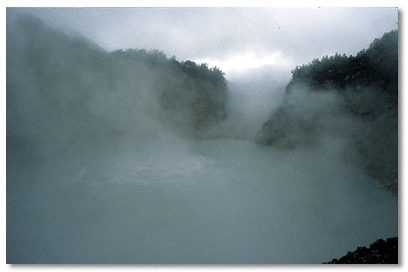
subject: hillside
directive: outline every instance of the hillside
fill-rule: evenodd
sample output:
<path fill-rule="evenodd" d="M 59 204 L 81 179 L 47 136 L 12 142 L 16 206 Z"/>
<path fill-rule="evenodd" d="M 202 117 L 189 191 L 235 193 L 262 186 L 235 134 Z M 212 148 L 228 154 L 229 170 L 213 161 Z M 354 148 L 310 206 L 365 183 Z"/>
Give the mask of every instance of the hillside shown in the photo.
<path fill-rule="evenodd" d="M 290 85 L 273 88 L 272 77 L 258 77 L 257 83 L 242 76 L 242 82 L 226 82 L 222 70 L 188 60 L 180 61 L 157 50 L 126 49 L 107 52 L 91 41 L 72 32 L 63 32 L 48 26 L 34 17 L 20 14 L 20 9 L 7 8 L 6 141 L 7 178 L 6 187 L 6 263 L 13 264 L 315 264 L 325 261 L 340 262 L 395 262 L 389 251 L 396 251 L 397 239 L 388 240 L 335 259 L 360 245 L 367 246 L 374 240 L 398 236 L 399 201 L 354 164 L 358 165 L 377 178 L 391 180 L 398 169 L 397 98 L 389 82 L 393 82 L 392 63 L 381 76 L 371 77 L 371 72 L 377 67 L 375 53 L 366 58 L 374 63 L 363 73 L 347 64 L 352 60 L 358 65 L 369 52 L 380 50 L 384 40 L 378 40 L 372 48 L 360 54 L 361 60 L 337 56 L 296 68 Z M 165 36 L 156 29 L 151 32 L 160 40 Z M 255 144 L 254 139 L 263 124 L 263 128 Z M 138 34 L 140 25 L 136 22 L 134 32 Z M 182 47 L 176 35 L 176 46 Z M 388 59 L 380 60 L 384 66 Z M 96 11 L 105 19 L 104 13 Z"/>
<path fill-rule="evenodd" d="M 228 88 L 222 71 L 215 67 L 210 69 L 206 64 L 197 64 L 191 61 L 179 62 L 173 57 L 168 59 L 165 54 L 157 50 L 150 51 L 133 49 L 106 52 L 90 41 L 80 37 L 71 37 L 58 30 L 50 28 L 37 18 L 27 15 L 7 16 L 7 150 L 24 149 L 34 153 L 55 153 L 58 148 L 70 143 L 119 139 L 125 136 L 139 138 L 157 136 L 159 126 L 164 126 L 185 137 L 204 138 L 208 129 L 226 118 L 225 104 L 228 96 Z"/>
<path fill-rule="evenodd" d="M 257 137 L 257 143 L 269 145 L 284 149 L 289 148 L 320 148 L 338 151 L 340 158 L 364 168 L 371 175 L 385 182 L 387 187 L 395 193 L 398 180 L 398 30 L 384 34 L 381 39 L 374 40 L 367 50 L 363 50 L 355 56 L 336 55 L 313 60 L 310 64 L 297 67 L 292 71 L 292 79 L 287 86 L 285 97 L 281 105 L 263 126 Z"/>

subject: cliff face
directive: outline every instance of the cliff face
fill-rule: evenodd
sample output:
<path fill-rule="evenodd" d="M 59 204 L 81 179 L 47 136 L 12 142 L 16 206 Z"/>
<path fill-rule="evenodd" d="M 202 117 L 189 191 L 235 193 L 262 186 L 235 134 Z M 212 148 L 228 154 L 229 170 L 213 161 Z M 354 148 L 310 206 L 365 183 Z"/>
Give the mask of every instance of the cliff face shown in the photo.
<path fill-rule="evenodd" d="M 343 158 L 348 161 L 359 165 L 372 175 L 387 182 L 387 186 L 396 188 L 398 172 L 398 31 L 394 31 L 385 34 L 381 39 L 376 39 L 367 50 L 363 50 L 356 55 L 348 57 L 339 55 L 313 60 L 310 64 L 294 68 L 292 79 L 286 89 L 285 97 L 281 105 L 263 126 L 257 137 L 257 143 L 274 146 L 278 148 L 308 148 L 320 146 L 337 146 Z"/>

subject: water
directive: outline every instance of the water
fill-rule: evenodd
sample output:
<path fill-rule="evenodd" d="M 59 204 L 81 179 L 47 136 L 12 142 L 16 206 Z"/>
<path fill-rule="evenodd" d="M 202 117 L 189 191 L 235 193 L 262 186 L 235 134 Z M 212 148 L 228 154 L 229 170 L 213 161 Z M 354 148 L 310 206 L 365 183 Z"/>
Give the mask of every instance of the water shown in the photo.
<path fill-rule="evenodd" d="M 358 169 L 348 165 L 342 165 L 333 158 L 309 151 L 282 151 L 241 140 L 181 140 L 174 137 L 164 137 L 146 145 L 118 144 L 104 144 L 73 148 L 58 156 L 34 163 L 22 163 L 18 156 L 9 156 L 7 176 L 8 181 L 7 196 L 7 263 L 49 263 L 216 264 L 295 264 L 318 263 L 341 257 L 358 246 L 367 246 L 377 239 L 398 236 L 398 200 L 388 192 L 381 189 L 381 185 Z"/>
<path fill-rule="evenodd" d="M 321 95 L 309 97 L 295 94 L 296 106 L 293 113 L 302 120 L 319 116 L 317 125 L 327 127 L 326 135 L 315 140 L 317 148 L 282 150 L 254 144 L 252 140 L 281 103 L 285 93 L 285 86 L 273 88 L 269 83 L 253 74 L 254 82 L 231 84 L 226 107 L 227 120 L 210 127 L 203 138 L 216 137 L 221 139 L 197 141 L 176 136 L 193 128 L 190 93 L 200 95 L 209 85 L 163 66 L 147 65 L 142 61 L 130 64 L 79 39 L 73 39 L 13 9 L 7 9 L 7 263 L 194 264 L 293 264 L 318 263 L 338 258 L 359 246 L 367 246 L 377 239 L 398 236 L 398 199 L 382 189 L 379 182 L 367 176 L 359 169 L 341 162 L 337 155 L 359 133 L 370 135 L 360 121 L 352 122 L 333 114 L 322 113 L 314 109 L 331 108 L 331 99 Z M 185 90 L 174 98 L 174 111 L 164 105 L 160 93 L 167 90 L 171 94 L 178 90 Z M 377 142 L 390 134 L 381 133 L 366 143 L 378 155 Z M 392 157 L 394 153 L 385 152 L 381 158 Z M 208 107 L 208 102 L 203 100 L 199 106 Z M 342 139 L 342 131 L 352 139 Z M 384 116 L 392 121 L 395 115 Z M 394 129 L 393 122 L 386 129 Z"/>

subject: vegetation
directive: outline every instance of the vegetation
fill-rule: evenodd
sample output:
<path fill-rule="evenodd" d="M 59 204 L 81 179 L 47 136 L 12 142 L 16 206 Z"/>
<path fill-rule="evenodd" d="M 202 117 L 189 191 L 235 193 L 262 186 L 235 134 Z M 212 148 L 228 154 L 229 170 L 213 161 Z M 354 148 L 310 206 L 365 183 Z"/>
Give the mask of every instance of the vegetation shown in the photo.
<path fill-rule="evenodd" d="M 11 23 L 12 17 L 7 19 L 7 149 L 31 146 L 39 150 L 49 149 L 51 153 L 66 142 L 94 141 L 117 138 L 125 135 L 136 137 L 153 132 L 161 124 L 185 136 L 200 138 L 206 137 L 209 128 L 226 118 L 225 106 L 228 94 L 227 84 L 222 71 L 215 67 L 210 69 L 207 64 L 197 64 L 191 61 L 179 62 L 174 57 L 168 58 L 163 52 L 156 50 L 151 51 L 132 49 L 107 52 L 83 37 L 69 37 L 60 31 L 49 28 L 40 20 L 32 16 L 26 15 Z"/>
<path fill-rule="evenodd" d="M 330 90 L 334 88 L 339 91 L 343 91 L 350 87 L 358 86 L 360 89 L 364 87 L 372 87 L 381 88 L 384 93 L 390 95 L 396 102 L 398 97 L 398 31 L 395 30 L 385 34 L 381 39 L 375 39 L 371 44 L 367 50 L 362 50 L 355 56 L 351 56 L 347 57 L 345 54 L 341 55 L 337 53 L 332 57 L 324 56 L 321 60 L 315 59 L 307 65 L 295 68 L 292 72 L 293 76 L 291 81 L 288 85 L 287 90 L 299 82 L 306 83 L 313 89 L 324 90 Z"/>
<path fill-rule="evenodd" d="M 225 108 L 227 97 L 228 89 L 224 73 L 216 67 L 210 69 L 207 64 L 197 64 L 192 61 L 178 62 L 173 55 L 169 60 L 162 51 L 154 50 L 149 52 L 145 50 L 129 49 L 127 50 L 117 50 L 110 53 L 113 58 L 117 60 L 121 60 L 124 66 L 128 67 L 145 65 L 157 73 L 152 81 L 152 89 L 158 95 L 161 107 L 164 111 L 160 113 L 160 119 L 166 124 L 176 125 L 177 128 L 181 128 L 183 132 L 198 138 L 206 137 L 205 132 L 210 126 L 226 119 L 226 114 Z"/>
<path fill-rule="evenodd" d="M 362 50 L 355 56 L 341 55 L 337 53 L 333 56 L 314 60 L 310 63 L 296 68 L 292 71 L 292 79 L 287 86 L 285 97 L 281 105 L 271 117 L 263 126 L 257 137 L 257 142 L 261 144 L 272 145 L 279 148 L 314 147 L 329 142 L 330 148 L 341 142 L 343 155 L 346 160 L 363 167 L 369 174 L 378 179 L 384 181 L 390 190 L 396 193 L 396 186 L 398 179 L 398 31 L 394 30 L 373 41 L 367 50 Z"/>

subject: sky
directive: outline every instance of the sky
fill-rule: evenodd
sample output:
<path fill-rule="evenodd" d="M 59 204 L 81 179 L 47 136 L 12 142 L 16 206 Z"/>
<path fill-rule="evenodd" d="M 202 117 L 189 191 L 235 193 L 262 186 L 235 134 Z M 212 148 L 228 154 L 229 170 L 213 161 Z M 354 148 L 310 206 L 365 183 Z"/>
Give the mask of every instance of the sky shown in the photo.
<path fill-rule="evenodd" d="M 366 49 L 375 38 L 380 38 L 384 33 L 398 28 L 398 9 L 381 7 L 377 8 L 364 7 L 360 8 L 276 7 L 200 7 L 181 7 L 91 8 L 87 8 L 29 8 L 25 9 L 52 26 L 70 33 L 78 33 L 91 40 L 107 51 L 122 49 L 157 49 L 164 52 L 168 57 L 175 56 L 178 61 L 190 60 L 200 63 L 208 63 L 210 67 L 216 66 L 226 73 L 226 78 L 231 81 L 244 78 L 253 79 L 261 77 L 266 74 L 280 81 L 290 79 L 291 71 L 298 65 L 306 64 L 317 58 L 337 53 L 355 56 L 361 49 Z"/>

